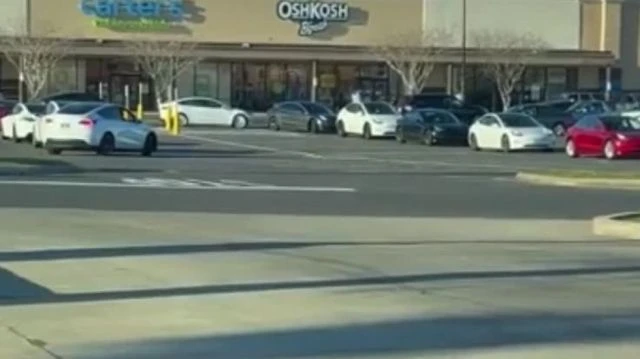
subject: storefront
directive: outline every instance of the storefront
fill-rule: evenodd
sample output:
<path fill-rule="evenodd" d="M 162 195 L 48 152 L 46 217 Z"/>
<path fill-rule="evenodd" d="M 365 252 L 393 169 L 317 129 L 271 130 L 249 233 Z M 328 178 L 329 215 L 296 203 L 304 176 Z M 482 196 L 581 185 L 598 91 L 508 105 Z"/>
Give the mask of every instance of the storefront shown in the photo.
<path fill-rule="evenodd" d="M 389 40 L 390 33 L 420 33 L 424 28 L 423 0 L 395 0 L 391 7 L 388 0 L 297 1 L 277 0 L 118 0 L 30 0 L 29 25 L 32 36 L 50 36 L 74 39 L 71 55 L 61 63 L 52 76 L 47 91 L 78 90 L 95 92 L 114 102 L 134 104 L 140 97 L 147 108 L 153 108 L 155 95 L 149 79 L 124 53 L 123 41 L 139 38 L 198 42 L 198 52 L 204 59 L 198 65 L 184 71 L 175 83 L 180 96 L 210 96 L 250 110 L 263 111 L 276 101 L 306 99 L 322 101 L 335 108 L 342 106 L 354 90 L 360 90 L 365 98 L 393 101 L 403 92 L 398 76 L 372 55 L 371 47 Z M 527 79 L 534 83 L 529 92 L 546 94 L 551 88 L 568 90 L 574 87 L 572 81 L 554 82 L 549 68 L 560 68 L 570 73 L 596 72 L 611 59 L 601 54 L 572 51 L 557 51 L 532 67 L 544 69 L 544 76 L 529 71 Z M 455 67 L 463 60 L 460 51 L 454 47 L 436 59 L 439 63 L 430 79 L 429 88 L 442 91 L 454 91 Z M 18 77 L 4 63 L 0 69 L 0 84 L 10 96 Z M 473 80 L 469 90 L 483 92 L 482 80 Z M 483 60 L 470 54 L 466 57 L 470 65 Z"/>

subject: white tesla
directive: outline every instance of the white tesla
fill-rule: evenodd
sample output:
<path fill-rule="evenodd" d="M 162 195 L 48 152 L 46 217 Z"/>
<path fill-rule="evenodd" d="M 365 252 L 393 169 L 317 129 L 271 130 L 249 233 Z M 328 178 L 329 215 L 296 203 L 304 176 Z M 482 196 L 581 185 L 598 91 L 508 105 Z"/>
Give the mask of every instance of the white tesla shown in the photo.
<path fill-rule="evenodd" d="M 64 106 L 57 112 L 43 116 L 42 130 L 41 134 L 44 148 L 51 154 L 59 154 L 64 150 L 94 150 L 99 154 L 107 155 L 116 151 L 138 151 L 145 156 L 149 156 L 158 149 L 158 137 L 151 127 L 136 119 L 135 115 L 127 109 L 118 105 L 101 103 L 73 103 Z"/>
<path fill-rule="evenodd" d="M 549 150 L 553 149 L 556 139 L 552 131 L 548 129 L 533 118 L 525 114 L 515 113 L 490 113 L 484 115 L 475 121 L 469 130 L 468 141 L 469 145 L 473 150 L 490 149 L 500 150 L 504 152 L 509 152 L 513 150 L 521 150 L 532 149 Z"/>
<path fill-rule="evenodd" d="M 370 139 L 374 137 L 394 137 L 397 125 L 397 121 L 402 117 L 390 104 L 380 101 L 364 102 L 363 103 L 355 102 L 348 105 L 339 111 L 337 118 L 336 125 L 338 136 L 345 137 L 350 134 L 355 134 L 360 135 L 366 139 Z"/>
<path fill-rule="evenodd" d="M 166 114 L 172 105 L 177 104 L 178 114 L 179 119 L 182 126 L 197 125 L 216 125 L 229 126 L 235 128 L 246 128 L 249 124 L 249 114 L 242 109 L 234 108 L 225 103 L 211 98 L 201 97 L 189 97 L 179 99 L 175 101 L 161 104 L 160 109 L 161 114 Z"/>
<path fill-rule="evenodd" d="M 34 133 L 34 125 L 39 117 L 45 112 L 45 105 L 38 103 L 17 103 L 13 108 L 11 113 L 0 120 L 1 122 L 2 135 L 3 139 L 12 139 L 16 142 L 20 142 L 23 140 L 31 140 Z"/>

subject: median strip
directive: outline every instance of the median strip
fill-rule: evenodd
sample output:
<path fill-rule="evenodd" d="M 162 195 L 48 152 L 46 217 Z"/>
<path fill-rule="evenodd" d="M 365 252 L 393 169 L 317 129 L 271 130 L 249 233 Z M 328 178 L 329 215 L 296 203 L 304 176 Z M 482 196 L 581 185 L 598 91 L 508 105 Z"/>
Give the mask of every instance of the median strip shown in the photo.
<path fill-rule="evenodd" d="M 580 170 L 537 170 L 533 171 L 524 171 L 520 172 L 516 175 L 516 179 L 520 181 L 535 184 L 559 186 L 603 188 L 614 189 L 640 190 L 640 171 L 618 171 L 620 172 L 608 171 Z"/>
<path fill-rule="evenodd" d="M 622 239 L 627 239 L 640 240 L 640 212 L 625 212 L 608 215 L 595 217 L 592 224 L 593 228 L 593 232 L 595 235 L 604 236 Z"/>

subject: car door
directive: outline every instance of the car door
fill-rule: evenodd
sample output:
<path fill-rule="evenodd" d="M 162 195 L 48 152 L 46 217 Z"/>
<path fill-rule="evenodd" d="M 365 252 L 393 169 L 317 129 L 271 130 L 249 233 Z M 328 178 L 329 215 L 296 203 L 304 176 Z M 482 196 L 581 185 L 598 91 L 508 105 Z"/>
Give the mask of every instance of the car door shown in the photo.
<path fill-rule="evenodd" d="M 433 112 L 427 112 L 423 111 L 422 113 L 417 113 L 417 112 L 410 114 L 408 123 L 407 124 L 407 137 L 414 139 L 422 138 L 422 135 L 428 126 L 428 119 L 434 115 Z"/>
<path fill-rule="evenodd" d="M 184 114 L 187 118 L 188 124 L 204 124 L 207 122 L 202 118 L 204 113 L 200 110 L 202 105 L 198 99 L 183 99 L 178 101 L 178 112 Z"/>
<path fill-rule="evenodd" d="M 295 107 L 292 103 L 282 103 L 278 109 L 277 116 L 280 122 L 280 128 L 290 130 L 295 129 L 294 115 Z"/>
<path fill-rule="evenodd" d="M 202 105 L 199 110 L 201 113 L 201 117 L 204 122 L 205 120 L 207 124 L 218 125 L 222 125 L 226 126 L 230 125 L 230 119 L 222 103 L 219 102 L 212 99 L 203 99 L 198 102 Z"/>
<path fill-rule="evenodd" d="M 136 148 L 138 140 L 133 130 L 128 122 L 125 116 L 126 113 L 122 107 L 114 106 L 107 106 L 95 112 L 96 120 L 96 132 L 97 140 L 102 137 L 104 133 L 108 132 L 112 133 L 115 139 L 115 145 L 117 150 L 128 150 Z"/>
<path fill-rule="evenodd" d="M 493 144 L 491 142 L 491 133 L 492 129 L 491 127 L 491 123 L 495 122 L 491 115 L 486 115 L 479 118 L 474 126 L 473 131 L 475 135 L 478 146 L 482 148 L 492 148 Z"/>
<path fill-rule="evenodd" d="M 359 134 L 363 134 L 364 126 L 367 120 L 368 115 L 365 108 L 362 104 L 354 104 L 354 111 L 355 111 L 352 115 L 353 121 L 351 121 L 353 126 L 353 133 Z"/>
<path fill-rule="evenodd" d="M 307 131 L 307 122 L 308 118 L 306 110 L 299 104 L 295 103 L 292 103 L 291 106 L 290 119 L 292 128 L 298 131 Z"/>
<path fill-rule="evenodd" d="M 355 122 L 355 115 L 358 110 L 358 106 L 355 104 L 350 104 L 346 106 L 342 115 L 342 120 L 344 124 L 345 128 L 345 131 L 349 133 L 354 133 L 355 131 L 354 120 Z"/>
<path fill-rule="evenodd" d="M 581 124 L 574 142 L 575 144 L 577 142 L 580 152 L 591 155 L 600 152 L 601 147 L 599 145 L 600 140 L 599 139 L 598 129 L 599 125 L 599 121 L 597 117 L 592 115 L 589 115 L 582 118 L 580 122 Z"/>

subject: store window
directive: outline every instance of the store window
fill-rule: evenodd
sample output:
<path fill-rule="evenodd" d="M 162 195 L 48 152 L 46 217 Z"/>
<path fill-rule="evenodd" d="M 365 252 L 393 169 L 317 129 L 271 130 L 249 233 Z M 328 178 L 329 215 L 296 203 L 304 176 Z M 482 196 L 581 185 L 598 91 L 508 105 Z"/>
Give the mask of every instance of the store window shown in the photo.
<path fill-rule="evenodd" d="M 287 100 L 309 100 L 310 84 L 309 78 L 310 70 L 310 64 L 256 63 L 233 63 L 231 67 L 231 99 L 232 104 L 248 110 L 259 111 L 267 111 L 274 103 Z"/>

